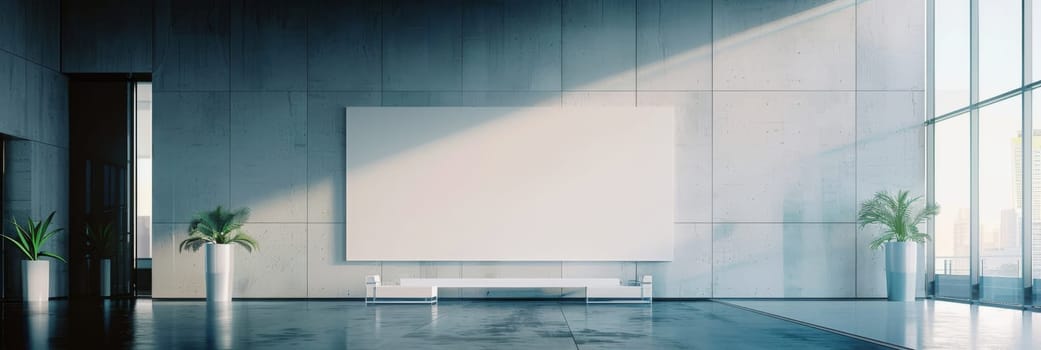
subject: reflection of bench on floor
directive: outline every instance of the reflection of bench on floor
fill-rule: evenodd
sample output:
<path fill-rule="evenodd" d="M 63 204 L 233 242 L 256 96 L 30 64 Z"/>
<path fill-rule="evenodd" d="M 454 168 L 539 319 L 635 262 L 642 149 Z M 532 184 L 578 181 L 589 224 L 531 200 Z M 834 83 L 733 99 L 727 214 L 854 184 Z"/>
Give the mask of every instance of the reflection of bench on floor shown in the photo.
<path fill-rule="evenodd" d="M 379 274 L 366 277 L 366 303 L 437 303 L 437 288 L 485 288 L 489 289 L 506 288 L 576 288 L 585 289 L 586 303 L 652 303 L 652 278 L 648 275 L 644 276 L 638 285 L 623 285 L 620 279 L 612 278 L 402 278 L 399 285 L 382 285 Z"/>

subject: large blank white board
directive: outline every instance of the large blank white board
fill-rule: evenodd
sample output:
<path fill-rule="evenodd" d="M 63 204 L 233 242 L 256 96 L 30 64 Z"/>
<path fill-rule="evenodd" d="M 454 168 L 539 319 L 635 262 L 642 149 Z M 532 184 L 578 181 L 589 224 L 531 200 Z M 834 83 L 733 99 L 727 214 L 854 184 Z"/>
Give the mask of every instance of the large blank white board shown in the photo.
<path fill-rule="evenodd" d="M 674 195 L 674 115 L 670 108 L 488 108 L 444 107 L 348 107 L 346 119 L 347 177 L 347 260 L 360 261 L 668 261 L 672 259 Z"/>

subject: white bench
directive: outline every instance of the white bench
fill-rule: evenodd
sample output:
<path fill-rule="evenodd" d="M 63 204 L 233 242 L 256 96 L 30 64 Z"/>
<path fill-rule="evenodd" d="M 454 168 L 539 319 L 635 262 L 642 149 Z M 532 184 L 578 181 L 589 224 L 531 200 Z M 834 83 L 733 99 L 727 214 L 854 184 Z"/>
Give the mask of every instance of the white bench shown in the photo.
<path fill-rule="evenodd" d="M 402 278 L 399 286 L 381 285 L 379 275 L 367 276 L 366 303 L 437 303 L 437 288 L 578 288 L 585 289 L 586 303 L 652 303 L 652 276 L 643 276 L 639 285 L 623 285 L 619 279 L 611 278 Z"/>
<path fill-rule="evenodd" d="M 427 303 L 432 304 L 437 302 L 437 288 L 435 287 L 382 285 L 380 275 L 372 275 L 366 277 L 366 290 L 365 303 Z"/>

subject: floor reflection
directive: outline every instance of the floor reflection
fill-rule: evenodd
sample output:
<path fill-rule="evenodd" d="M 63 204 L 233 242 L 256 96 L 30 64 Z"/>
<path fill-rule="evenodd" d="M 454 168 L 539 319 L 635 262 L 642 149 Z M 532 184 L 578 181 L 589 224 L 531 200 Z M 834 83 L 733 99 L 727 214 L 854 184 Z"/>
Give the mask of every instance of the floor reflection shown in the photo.
<path fill-rule="evenodd" d="M 1041 339 L 1032 335 L 1034 331 L 1041 332 L 1041 322 L 1033 322 L 1041 318 L 1041 313 L 1021 310 L 943 301 L 921 300 L 914 302 L 890 302 L 883 300 L 834 301 L 780 300 L 733 300 L 725 302 L 761 311 L 905 347 L 920 349 L 1041 349 Z"/>
<path fill-rule="evenodd" d="M 138 348 L 212 349 L 233 348 L 309 349 L 314 348 L 386 349 L 534 348 L 539 349 L 610 348 L 626 349 L 645 348 L 878 348 L 873 344 L 713 302 L 659 302 L 649 305 L 588 305 L 579 302 L 535 301 L 469 301 L 445 300 L 436 305 L 368 305 L 355 301 L 236 301 L 228 303 L 208 303 L 204 301 L 156 301 L 144 300 L 53 301 L 39 305 L 10 302 L 3 304 L 3 348 L 82 348 L 87 345 L 105 349 Z"/>
<path fill-rule="evenodd" d="M 47 342 L 50 338 L 51 324 L 50 326 L 51 317 L 49 313 L 49 302 L 28 302 L 24 304 L 26 310 L 27 326 L 27 344 L 29 348 L 36 349 L 46 349 L 51 345 Z"/>
<path fill-rule="evenodd" d="M 232 325 L 233 321 L 232 302 L 208 302 L 206 306 L 207 307 L 206 330 L 207 347 L 211 349 L 226 349 L 231 348 L 233 344 L 232 340 L 234 335 Z"/>

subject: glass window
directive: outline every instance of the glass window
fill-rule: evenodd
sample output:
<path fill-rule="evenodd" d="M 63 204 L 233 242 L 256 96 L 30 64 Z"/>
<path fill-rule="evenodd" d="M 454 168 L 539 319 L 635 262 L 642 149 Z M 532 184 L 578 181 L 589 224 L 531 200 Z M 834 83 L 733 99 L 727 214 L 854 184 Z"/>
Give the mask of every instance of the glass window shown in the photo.
<path fill-rule="evenodd" d="M 935 58 L 933 63 L 934 67 L 934 77 L 935 111 L 937 116 L 947 113 L 966 106 L 970 103 L 969 95 L 970 79 L 970 11 L 969 0 L 953 0 L 939 3 L 935 6 L 934 39 Z"/>
<path fill-rule="evenodd" d="M 1031 70 L 1032 81 L 1041 80 L 1041 1 L 1034 0 L 1032 4 L 1031 21 L 1038 22 L 1032 25 L 1032 29 L 1031 42 L 1032 40 Z"/>
<path fill-rule="evenodd" d="M 987 0 L 979 2 L 979 99 L 984 100 L 1022 86 L 1022 5 L 1021 0 Z"/>
<path fill-rule="evenodd" d="M 1022 142 L 1022 111 L 1021 98 L 1017 96 L 980 109 L 979 126 L 979 187 L 980 287 L 980 300 L 995 303 L 1022 304 L 1021 256 L 1022 177 L 1017 175 L 1017 170 L 1022 168 L 1021 148 Z"/>
<path fill-rule="evenodd" d="M 151 83 L 143 82 L 137 84 L 135 94 L 136 98 L 135 105 L 136 179 L 135 183 L 136 203 L 136 255 L 141 265 L 140 259 L 152 259 L 152 253 L 151 237 L 152 227 L 152 95 Z"/>
<path fill-rule="evenodd" d="M 1031 240 L 1030 244 L 1033 292 L 1034 306 L 1041 306 L 1041 108 L 1034 107 L 1032 113 L 1032 121 L 1033 127 L 1030 154 L 1032 164 L 1030 184 L 1031 202 L 1031 227 L 1030 232 Z M 1041 98 L 1041 94 L 1031 92 L 1034 102 Z"/>
<path fill-rule="evenodd" d="M 965 114 L 939 122 L 935 126 L 934 152 L 935 156 L 935 200 L 941 208 L 940 214 L 936 217 L 934 238 L 935 250 L 936 296 L 969 299 L 969 288 L 970 181 L 970 168 L 969 115 Z"/>

